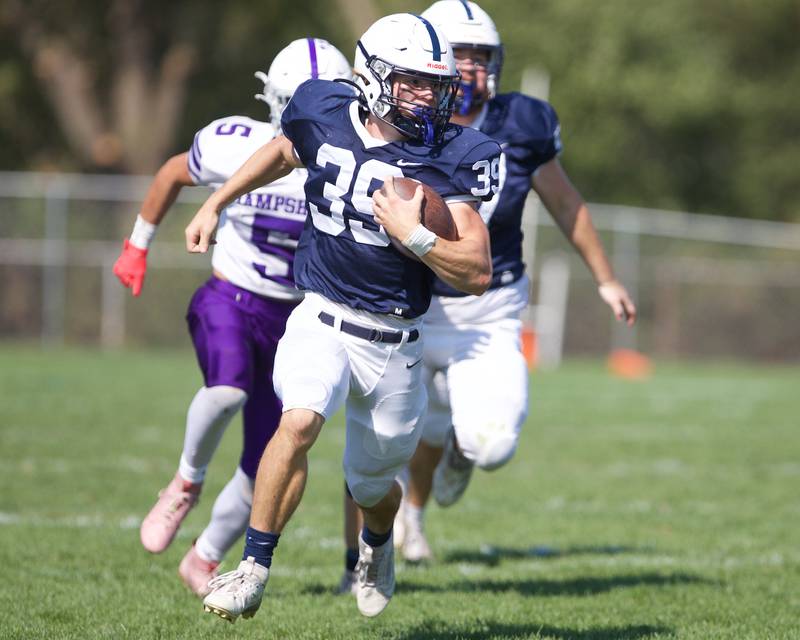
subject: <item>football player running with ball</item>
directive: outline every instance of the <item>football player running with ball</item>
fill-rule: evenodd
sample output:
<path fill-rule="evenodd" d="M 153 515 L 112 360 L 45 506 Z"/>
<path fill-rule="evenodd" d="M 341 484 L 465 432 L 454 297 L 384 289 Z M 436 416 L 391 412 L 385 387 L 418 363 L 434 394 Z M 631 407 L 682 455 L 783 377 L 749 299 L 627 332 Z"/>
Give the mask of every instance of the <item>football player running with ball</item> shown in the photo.
<path fill-rule="evenodd" d="M 477 4 L 463 0 L 441 0 L 421 14 L 445 33 L 453 47 L 461 79 L 453 122 L 480 130 L 501 144 L 503 152 L 499 170 L 501 188 L 492 200 L 481 205 L 480 213 L 487 222 L 491 239 L 493 277 L 488 292 L 479 298 L 462 294 L 440 278 L 433 284 L 434 296 L 425 321 L 426 335 L 423 364 L 429 398 L 421 442 L 410 464 L 408 486 L 397 524 L 401 553 L 412 563 L 431 559 L 431 551 L 423 532 L 424 509 L 431 492 L 439 506 L 450 507 L 464 494 L 474 467 L 489 471 L 503 467 L 514 455 L 528 406 L 528 374 L 520 346 L 521 312 L 528 303 L 529 284 L 522 259 L 522 211 L 528 191 L 533 189 L 587 265 L 597 283 L 599 295 L 607 303 L 618 320 L 633 324 L 637 312 L 625 288 L 616 280 L 594 228 L 586 205 L 557 160 L 562 147 L 556 113 L 549 103 L 516 93 L 497 93 L 504 52 L 493 21 Z"/>
<path fill-rule="evenodd" d="M 299 168 L 282 179 L 242 195 L 223 214 L 212 261 L 213 275 L 193 296 L 186 316 L 204 381 L 188 409 L 184 444 L 177 472 L 141 525 L 140 538 L 145 549 L 158 554 L 168 547 L 189 510 L 197 503 L 208 465 L 230 420 L 243 407 L 244 442 L 239 466 L 214 503 L 211 521 L 180 563 L 179 575 L 191 590 L 202 597 L 208 593 L 207 582 L 216 576 L 218 563 L 247 527 L 258 463 L 268 440 L 276 430 L 282 409 L 271 380 L 275 351 L 288 317 L 303 295 L 294 287 L 293 272 L 294 253 L 306 216 L 304 185 L 306 172 Z M 264 92 L 255 97 L 269 104 L 271 123 L 234 115 L 214 121 L 197 133 L 190 151 L 171 158 L 161 167 L 148 191 L 132 233 L 114 267 L 114 273 L 138 297 L 145 277 L 148 248 L 158 225 L 184 186 L 203 185 L 219 188 L 262 144 L 280 133 L 280 114 L 298 85 L 311 78 L 351 78 L 351 68 L 345 57 L 324 39 L 306 38 L 294 41 L 277 54 L 267 74 L 256 74 L 264 83 Z"/>
<path fill-rule="evenodd" d="M 419 364 L 422 357 L 422 317 L 430 304 L 433 273 L 457 290 L 479 296 L 492 281 L 488 230 L 476 210 L 480 201 L 490 199 L 496 188 L 500 146 L 478 131 L 450 125 L 458 75 L 450 44 L 429 21 L 409 13 L 380 18 L 357 42 L 355 61 L 357 93 L 347 84 L 316 80 L 302 84 L 282 115 L 283 135 L 263 147 L 201 207 L 186 231 L 187 249 L 203 253 L 212 241 L 222 207 L 256 186 L 270 182 L 301 165 L 309 171 L 305 189 L 309 213 L 295 259 L 295 280 L 307 294 L 289 318 L 275 358 L 274 382 L 284 407 L 280 425 L 261 459 L 243 558 L 237 570 L 219 576 L 211 584 L 214 590 L 204 599 L 205 609 L 229 620 L 252 616 L 260 606 L 278 538 L 302 498 L 308 470 L 307 455 L 327 418 L 346 405 L 345 480 L 366 522 L 359 539 L 357 605 L 363 616 L 376 616 L 387 606 L 395 587 L 392 527 L 402 494 L 394 476 L 408 463 L 417 446 L 427 399 Z M 420 224 L 422 188 L 406 201 L 394 191 L 393 177 L 410 177 L 433 187 L 446 200 L 458 231 L 457 241 L 441 239 Z M 409 258 L 393 246 L 390 236 L 421 259 Z"/>

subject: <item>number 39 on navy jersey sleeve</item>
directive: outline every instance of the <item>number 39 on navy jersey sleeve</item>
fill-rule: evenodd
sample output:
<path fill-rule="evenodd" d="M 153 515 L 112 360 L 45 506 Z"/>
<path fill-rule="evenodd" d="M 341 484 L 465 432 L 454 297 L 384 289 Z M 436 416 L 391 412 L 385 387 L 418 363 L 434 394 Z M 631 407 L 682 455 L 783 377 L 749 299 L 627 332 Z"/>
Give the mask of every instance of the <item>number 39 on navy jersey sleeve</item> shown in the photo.
<path fill-rule="evenodd" d="M 562 149 L 559 120 L 553 107 L 546 102 L 517 93 L 498 94 L 487 104 L 485 118 L 480 126 L 481 131 L 502 145 L 503 155 L 500 165 L 500 190 L 494 200 L 481 208 L 481 213 L 489 226 L 493 266 L 493 278 L 490 288 L 502 287 L 517 281 L 524 273 L 525 266 L 522 259 L 523 236 L 521 227 L 524 205 L 531 186 L 531 178 L 541 166 L 556 158 Z M 464 295 L 438 279 L 434 284 L 434 294 L 449 297 Z"/>
<path fill-rule="evenodd" d="M 452 180 L 458 192 L 471 195 L 474 200 L 489 201 L 499 191 L 499 183 L 500 149 L 497 143 L 488 140 L 469 150 L 458 165 Z"/>

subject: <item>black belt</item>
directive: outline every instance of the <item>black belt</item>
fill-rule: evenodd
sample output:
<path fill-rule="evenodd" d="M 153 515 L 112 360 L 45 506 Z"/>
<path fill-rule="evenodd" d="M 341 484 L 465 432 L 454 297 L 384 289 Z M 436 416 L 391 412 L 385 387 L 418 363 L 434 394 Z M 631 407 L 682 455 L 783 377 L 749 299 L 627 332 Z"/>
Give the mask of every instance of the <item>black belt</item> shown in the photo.
<path fill-rule="evenodd" d="M 340 331 L 361 338 L 370 342 L 377 342 L 395 344 L 402 342 L 404 331 L 390 331 L 366 327 L 343 320 L 341 320 Z M 324 324 L 332 327 L 336 325 L 334 316 L 325 312 L 320 312 L 318 316 L 319 320 Z M 408 343 L 416 341 L 419 337 L 419 332 L 416 328 L 408 332 Z"/>

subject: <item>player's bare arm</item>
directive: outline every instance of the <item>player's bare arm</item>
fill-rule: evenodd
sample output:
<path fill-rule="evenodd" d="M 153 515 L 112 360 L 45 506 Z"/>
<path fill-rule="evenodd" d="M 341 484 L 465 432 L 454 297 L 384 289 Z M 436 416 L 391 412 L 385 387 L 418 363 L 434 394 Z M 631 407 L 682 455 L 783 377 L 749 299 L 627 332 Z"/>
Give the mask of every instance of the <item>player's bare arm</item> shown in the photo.
<path fill-rule="evenodd" d="M 153 239 L 157 227 L 175 201 L 182 187 L 194 184 L 188 169 L 188 153 L 182 153 L 171 158 L 159 169 L 149 187 L 134 226 L 134 230 L 129 239 L 125 239 L 123 249 L 113 267 L 113 271 L 124 287 L 130 288 L 134 297 L 138 297 L 142 290 L 147 268 L 147 257 L 149 246 Z"/>
<path fill-rule="evenodd" d="M 157 225 L 161 222 L 178 196 L 182 188 L 194 184 L 188 169 L 188 151 L 174 156 L 165 162 L 157 172 L 144 198 L 140 214 L 144 220 L 152 224 Z"/>
<path fill-rule="evenodd" d="M 292 170 L 303 166 L 295 154 L 291 141 L 283 135 L 279 135 L 256 151 L 236 172 L 233 176 L 206 200 L 185 230 L 187 252 L 196 253 L 205 253 L 213 242 L 221 211 L 237 198 L 259 187 L 272 182 L 289 174 Z"/>
<path fill-rule="evenodd" d="M 457 228 L 459 239 L 452 242 L 438 236 L 432 249 L 420 258 L 443 280 L 458 290 L 474 295 L 481 295 L 491 283 L 492 269 L 488 231 L 476 210 L 467 202 L 455 202 L 448 205 Z M 423 196 L 422 188 L 418 187 L 412 200 L 405 200 L 396 193 L 392 178 L 387 178 L 384 184 L 385 194 L 378 190 L 373 196 L 373 209 L 376 221 L 383 226 L 386 232 L 402 242 L 406 240 L 421 221 L 420 212 Z"/>
<path fill-rule="evenodd" d="M 453 242 L 439 237 L 434 247 L 421 258 L 440 278 L 455 288 L 473 295 L 480 295 L 488 289 L 492 279 L 492 266 L 489 235 L 486 225 L 471 204 L 464 202 L 457 202 L 448 204 L 459 234 L 459 239 Z"/>
<path fill-rule="evenodd" d="M 598 285 L 598 291 L 601 297 L 611 308 L 616 318 L 631 325 L 635 322 L 637 312 L 634 304 L 625 288 L 615 277 L 611 266 L 592 222 L 590 212 L 578 190 L 573 186 L 558 160 L 554 158 L 540 167 L 532 179 L 533 187 L 565 236 L 569 239 L 588 267 Z"/>

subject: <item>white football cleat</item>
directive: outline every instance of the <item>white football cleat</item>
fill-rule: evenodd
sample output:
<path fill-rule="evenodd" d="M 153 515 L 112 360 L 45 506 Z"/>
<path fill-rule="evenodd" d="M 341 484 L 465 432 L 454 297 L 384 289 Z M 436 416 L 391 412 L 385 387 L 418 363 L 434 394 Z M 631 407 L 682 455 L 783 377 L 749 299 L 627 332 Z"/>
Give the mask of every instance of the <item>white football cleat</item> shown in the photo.
<path fill-rule="evenodd" d="M 361 614 L 367 617 L 373 617 L 379 615 L 387 606 L 395 590 L 394 555 L 394 549 L 392 537 L 380 547 L 371 547 L 359 535 L 359 559 L 356 569 L 358 578 L 356 595 L 358 608 Z"/>
<path fill-rule="evenodd" d="M 212 590 L 204 599 L 204 611 L 212 613 L 232 623 L 240 616 L 244 618 L 251 618 L 259 609 L 263 596 L 264 589 L 269 577 L 269 569 L 256 563 L 253 557 L 249 556 L 246 560 L 241 561 L 237 569 L 221 575 L 213 579 L 207 586 Z"/>
<path fill-rule="evenodd" d="M 178 571 L 180 577 L 186 586 L 200 598 L 204 598 L 211 590 L 208 585 L 210 581 L 218 576 L 218 570 L 219 562 L 210 561 L 206 560 L 199 555 L 194 543 L 182 560 L 179 566 Z"/>
<path fill-rule="evenodd" d="M 424 533 L 423 529 L 412 522 L 407 521 L 406 526 L 405 539 L 400 551 L 406 561 L 415 564 L 429 562 L 433 559 L 433 555 Z"/>
<path fill-rule="evenodd" d="M 450 506 L 459 500 L 468 486 L 473 469 L 474 463 L 466 458 L 458 449 L 455 437 L 455 433 L 452 429 L 447 439 L 442 457 L 434 472 L 432 488 L 433 495 L 438 505 L 442 507 Z"/>
<path fill-rule="evenodd" d="M 339 584 L 336 590 L 336 595 L 351 595 L 356 596 L 358 591 L 358 576 L 355 570 L 352 571 L 345 569 Z"/>

